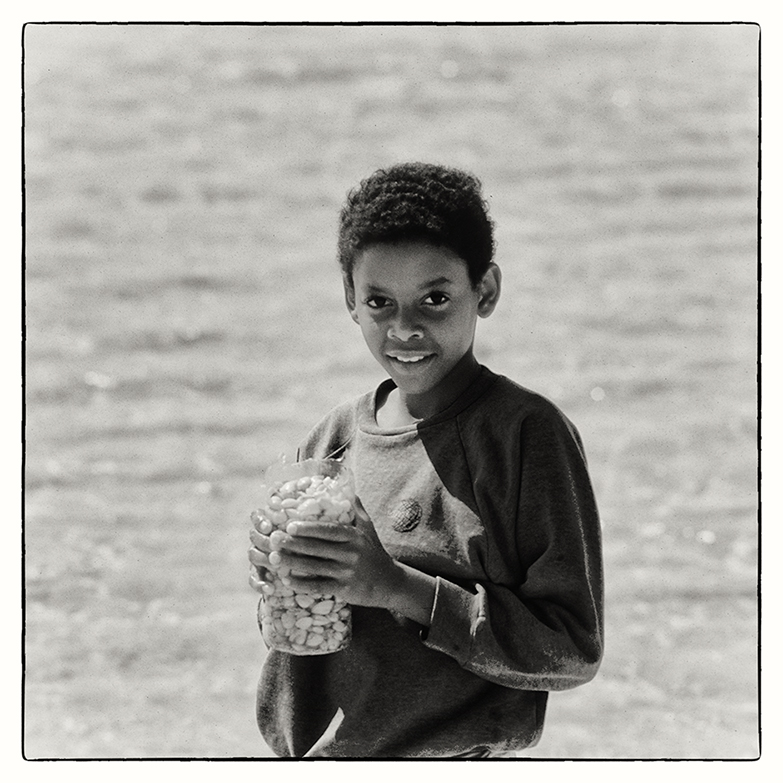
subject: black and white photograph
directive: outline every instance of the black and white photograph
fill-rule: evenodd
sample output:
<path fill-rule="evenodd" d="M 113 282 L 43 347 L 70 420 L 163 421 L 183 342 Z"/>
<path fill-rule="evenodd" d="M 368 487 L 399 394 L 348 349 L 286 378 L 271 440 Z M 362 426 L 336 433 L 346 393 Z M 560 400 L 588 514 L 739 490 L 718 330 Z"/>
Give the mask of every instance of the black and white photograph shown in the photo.
<path fill-rule="evenodd" d="M 522 761 L 754 761 L 760 759 L 760 285 L 761 25 L 739 13 L 718 22 L 363 22 L 33 21 L 19 27 L 22 92 L 23 461 L 22 756 L 25 760 L 484 760 L 503 773 Z"/>

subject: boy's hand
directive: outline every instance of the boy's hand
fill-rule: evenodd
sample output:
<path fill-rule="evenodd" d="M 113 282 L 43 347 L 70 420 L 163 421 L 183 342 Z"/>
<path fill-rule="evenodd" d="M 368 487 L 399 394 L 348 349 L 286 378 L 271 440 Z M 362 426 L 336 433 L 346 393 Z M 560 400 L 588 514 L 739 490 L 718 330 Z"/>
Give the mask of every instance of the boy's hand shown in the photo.
<path fill-rule="evenodd" d="M 266 577 L 260 576 L 263 572 L 251 562 L 248 581 L 251 588 L 257 592 L 262 594 L 266 594 L 265 585 L 270 583 L 266 581 Z"/>
<path fill-rule="evenodd" d="M 270 537 L 261 533 L 258 528 L 260 523 L 253 517 L 254 526 L 250 532 L 250 539 L 252 545 L 248 551 L 248 557 L 250 564 L 249 584 L 256 592 L 266 593 L 264 586 L 270 584 L 267 580 L 269 578 L 266 573 L 270 566 L 268 554 L 271 550 Z"/>
<path fill-rule="evenodd" d="M 355 605 L 383 607 L 390 607 L 401 580 L 399 566 L 384 549 L 361 502 L 357 498 L 355 505 L 356 526 L 335 523 L 296 521 L 289 523 L 285 533 L 277 532 L 268 538 L 255 531 L 251 531 L 251 563 L 289 572 L 290 586 L 297 591 L 316 592 L 331 595 Z"/>

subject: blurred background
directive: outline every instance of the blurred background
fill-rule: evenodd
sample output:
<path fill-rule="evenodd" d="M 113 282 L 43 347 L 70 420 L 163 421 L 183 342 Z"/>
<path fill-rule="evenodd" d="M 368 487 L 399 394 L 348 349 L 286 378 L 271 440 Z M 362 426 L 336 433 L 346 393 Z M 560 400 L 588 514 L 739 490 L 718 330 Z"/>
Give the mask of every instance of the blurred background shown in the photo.
<path fill-rule="evenodd" d="M 758 28 L 751 25 L 329 26 L 65 25 L 28 25 L 24 37 L 26 288 L 25 752 L 28 758 L 247 758 L 271 756 L 254 725 L 254 691 L 264 652 L 246 579 L 249 518 L 265 466 L 297 443 L 329 408 L 374 386 L 383 378 L 344 308 L 335 255 L 337 213 L 348 189 L 380 166 L 414 158 L 467 168 L 482 178 L 494 220 L 505 291 L 495 315 L 479 324 L 476 352 L 483 363 L 556 401 L 583 433 L 603 520 L 607 598 L 607 648 L 603 667 L 593 683 L 552 697 L 544 739 L 527 755 L 552 758 L 753 758 L 758 754 L 757 457 L 757 360 Z"/>

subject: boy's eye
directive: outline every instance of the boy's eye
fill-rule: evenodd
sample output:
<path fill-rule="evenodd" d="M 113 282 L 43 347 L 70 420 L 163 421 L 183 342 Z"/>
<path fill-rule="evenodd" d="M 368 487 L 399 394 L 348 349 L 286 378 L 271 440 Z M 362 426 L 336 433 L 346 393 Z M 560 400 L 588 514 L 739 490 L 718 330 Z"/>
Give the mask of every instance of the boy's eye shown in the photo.
<path fill-rule="evenodd" d="M 444 304 L 449 301 L 449 297 L 442 292 L 433 292 L 428 295 L 424 301 L 425 303 L 435 305 L 440 305 Z"/>
<path fill-rule="evenodd" d="M 388 304 L 388 300 L 384 297 L 378 295 L 374 295 L 369 297 L 365 300 L 365 304 L 372 309 L 379 309 L 383 307 Z"/>

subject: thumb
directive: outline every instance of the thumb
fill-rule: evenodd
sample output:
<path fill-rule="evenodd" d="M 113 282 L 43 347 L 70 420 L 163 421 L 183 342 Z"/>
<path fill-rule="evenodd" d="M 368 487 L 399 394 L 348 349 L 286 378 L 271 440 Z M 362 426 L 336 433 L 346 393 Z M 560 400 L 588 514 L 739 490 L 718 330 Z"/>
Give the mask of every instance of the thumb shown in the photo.
<path fill-rule="evenodd" d="M 355 515 L 356 527 L 363 530 L 369 534 L 372 539 L 379 541 L 373 524 L 359 497 L 356 496 L 353 503 Z"/>
<path fill-rule="evenodd" d="M 356 518 L 356 524 L 364 524 L 368 523 L 372 524 L 370 517 L 361 500 L 358 495 L 355 495 L 353 499 L 353 507 L 354 515 Z"/>

